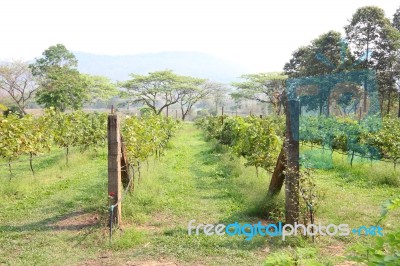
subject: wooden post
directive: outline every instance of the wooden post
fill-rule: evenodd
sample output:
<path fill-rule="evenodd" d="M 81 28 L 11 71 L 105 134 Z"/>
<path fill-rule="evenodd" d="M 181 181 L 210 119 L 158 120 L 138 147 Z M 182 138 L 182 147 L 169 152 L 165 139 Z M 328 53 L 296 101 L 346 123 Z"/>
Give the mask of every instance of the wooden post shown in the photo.
<path fill-rule="evenodd" d="M 111 217 L 113 224 L 118 225 L 121 221 L 121 202 L 119 202 L 122 196 L 121 173 L 121 142 L 118 116 L 116 114 L 112 114 L 108 116 L 108 194 L 110 198 L 110 205 L 118 204 L 113 210 L 113 216 Z M 110 223 L 111 226 L 111 220 Z"/>
<path fill-rule="evenodd" d="M 178 111 L 178 110 L 175 110 L 175 118 L 177 121 Z"/>
<path fill-rule="evenodd" d="M 288 103 L 286 115 L 286 142 L 287 174 L 285 180 L 285 192 L 286 212 L 285 216 L 287 224 L 293 224 L 299 220 L 299 100 L 288 100 Z"/>
<path fill-rule="evenodd" d="M 131 173 L 129 166 L 129 162 L 128 161 L 126 148 L 122 135 L 120 136 L 121 144 L 121 180 L 123 187 L 128 189 L 128 191 L 132 192 L 134 189 L 134 181 L 133 179 L 130 183 Z M 129 189 L 128 187 L 129 185 Z"/>
<path fill-rule="evenodd" d="M 268 195 L 273 197 L 274 196 L 278 195 L 283 185 L 285 178 L 284 172 L 286 167 L 286 157 L 285 150 L 286 149 L 282 148 L 278 157 L 274 171 L 270 182 L 268 191 Z"/>

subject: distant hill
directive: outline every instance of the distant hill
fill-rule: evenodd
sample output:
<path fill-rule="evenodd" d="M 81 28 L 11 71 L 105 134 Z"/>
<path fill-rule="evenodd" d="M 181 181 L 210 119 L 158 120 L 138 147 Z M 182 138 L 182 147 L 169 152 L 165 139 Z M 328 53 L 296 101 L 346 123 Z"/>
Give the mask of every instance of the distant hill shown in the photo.
<path fill-rule="evenodd" d="M 142 74 L 146 74 L 153 71 L 169 69 L 173 70 L 176 74 L 195 76 L 193 77 L 207 78 L 213 81 L 224 83 L 229 83 L 236 80 L 241 75 L 247 72 L 241 65 L 236 65 L 225 60 L 209 54 L 194 52 L 166 52 L 131 55 L 120 55 L 116 56 L 102 55 L 98 55 L 76 51 L 73 52 L 78 60 L 78 67 L 81 72 L 90 74 L 107 76 L 113 80 L 120 81 L 128 79 L 130 73 Z"/>

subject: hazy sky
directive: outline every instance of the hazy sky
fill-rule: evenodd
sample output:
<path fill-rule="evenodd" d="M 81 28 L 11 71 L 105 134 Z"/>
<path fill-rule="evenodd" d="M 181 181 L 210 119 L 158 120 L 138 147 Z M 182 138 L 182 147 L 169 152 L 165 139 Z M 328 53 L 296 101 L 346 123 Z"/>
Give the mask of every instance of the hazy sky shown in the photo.
<path fill-rule="evenodd" d="M 341 31 L 358 7 L 369 5 L 376 5 L 384 9 L 390 19 L 400 4 L 399 0 L 337 0 L 333 1 L 313 0 L 196 0 L 117 0 L 110 1 L 100 0 L 55 0 L 51 1 L 37 0 L 10 0 L 1 2 L 0 31 L 1 36 L 0 51 L 0 59 L 20 58 L 29 59 L 40 56 L 43 51 L 51 45 L 62 42 L 69 50 L 112 55 L 167 51 L 196 51 L 210 53 L 239 63 L 255 72 L 281 70 L 284 64 L 290 57 L 291 52 L 300 46 L 308 44 L 312 39 L 329 30 Z"/>

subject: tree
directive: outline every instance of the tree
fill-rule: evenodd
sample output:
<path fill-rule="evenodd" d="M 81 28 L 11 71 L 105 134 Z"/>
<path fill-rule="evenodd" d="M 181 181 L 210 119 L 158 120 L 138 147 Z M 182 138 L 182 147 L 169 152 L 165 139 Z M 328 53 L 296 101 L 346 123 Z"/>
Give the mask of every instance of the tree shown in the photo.
<path fill-rule="evenodd" d="M 103 76 L 84 74 L 82 74 L 84 78 L 85 78 L 88 85 L 88 95 L 89 95 L 88 99 L 90 103 L 95 103 L 95 102 L 107 100 L 113 97 L 118 95 L 118 91 L 116 85 L 108 78 Z"/>
<path fill-rule="evenodd" d="M 77 61 L 74 55 L 66 49 L 64 45 L 59 44 L 50 47 L 42 53 L 43 57 L 35 60 L 35 62 L 29 66 L 32 70 L 33 75 L 37 78 L 39 86 L 36 96 L 37 102 L 44 105 L 46 107 L 53 107 L 58 110 L 65 111 L 67 108 L 78 109 L 82 108 L 83 104 L 87 99 L 87 91 L 89 84 L 88 80 L 78 72 L 77 68 Z"/>
<path fill-rule="evenodd" d="M 393 17 L 393 23 L 392 23 L 394 28 L 396 28 L 399 32 L 400 30 L 400 6 L 396 11 Z"/>
<path fill-rule="evenodd" d="M 87 91 L 89 83 L 77 70 L 56 67 L 48 70 L 46 79 L 41 80 L 40 87 L 36 95 L 37 102 L 44 105 L 47 108 L 52 107 L 63 112 L 69 108 L 76 110 L 83 108 L 83 104 L 88 98 Z"/>
<path fill-rule="evenodd" d="M 300 48 L 294 52 L 289 62 L 285 64 L 284 69 L 285 73 L 291 78 L 310 78 L 314 83 L 307 87 L 298 88 L 298 95 L 300 99 L 301 108 L 305 107 L 310 111 L 319 109 L 320 116 L 325 111 L 328 116 L 330 113 L 330 98 L 332 89 L 337 85 L 330 79 L 328 75 L 353 69 L 354 59 L 351 55 L 349 48 L 343 40 L 339 32 L 330 31 L 313 40 L 310 45 Z"/>
<path fill-rule="evenodd" d="M 285 88 L 285 81 L 287 76 L 281 73 L 263 73 L 243 75 L 242 74 L 241 78 L 246 80 L 242 82 L 235 82 L 231 84 L 238 89 L 238 90 L 230 95 L 235 99 L 241 98 L 258 101 L 258 102 L 271 104 L 275 113 L 280 115 L 282 103 L 282 98 Z"/>
<path fill-rule="evenodd" d="M 221 85 L 217 83 L 210 82 L 204 79 L 193 78 L 191 77 L 187 77 L 187 81 L 183 84 L 182 89 L 183 94 L 179 101 L 181 110 L 182 120 L 185 120 L 186 116 L 190 112 L 192 108 L 199 100 L 203 99 L 212 93 L 213 91 L 218 90 Z"/>
<path fill-rule="evenodd" d="M 400 119 L 400 54 L 398 51 L 398 53 L 395 64 L 394 65 L 395 72 L 396 74 L 394 78 L 396 83 L 397 90 L 398 96 L 398 116 Z M 397 29 L 398 32 L 400 32 L 400 8 L 398 8 L 395 13 L 393 17 L 393 22 L 392 24 L 395 29 Z"/>
<path fill-rule="evenodd" d="M 308 62 L 312 55 L 311 54 L 311 46 L 309 45 L 307 46 L 303 46 L 299 48 L 292 53 L 292 57 L 284 66 L 284 72 L 289 78 L 293 78 L 304 77 L 308 75 L 307 71 L 308 67 Z"/>
<path fill-rule="evenodd" d="M 181 89 L 186 78 L 175 74 L 170 70 L 160 71 L 152 72 L 146 75 L 131 74 L 132 79 L 125 82 L 120 83 L 120 86 L 126 90 L 122 94 L 123 97 L 131 97 L 134 99 L 134 103 L 143 103 L 153 110 L 154 113 L 159 114 L 166 108 L 179 102 L 184 93 Z"/>
<path fill-rule="evenodd" d="M 74 69 L 78 66 L 78 62 L 74 54 L 68 50 L 63 44 L 58 44 L 54 46 L 51 46 L 42 53 L 43 57 L 36 59 L 34 63 L 29 66 L 32 70 L 33 76 L 45 77 L 50 69 L 54 67 L 64 67 L 68 69 Z"/>
<path fill-rule="evenodd" d="M 360 66 L 364 69 L 371 69 L 377 71 L 378 85 L 381 98 L 381 109 L 383 106 L 385 95 L 387 95 L 389 110 L 391 103 L 391 94 L 394 90 L 394 81 L 391 73 L 395 57 L 394 53 L 397 49 L 400 38 L 400 34 L 392 26 L 388 18 L 386 18 L 384 12 L 381 8 L 373 6 L 366 6 L 358 9 L 351 19 L 350 24 L 345 27 L 346 34 L 351 46 L 353 54 L 358 58 L 364 57 L 366 59 Z M 367 96 L 369 88 L 368 80 L 364 81 L 364 103 L 363 108 L 366 112 Z"/>
<path fill-rule="evenodd" d="M 20 61 L 13 61 L 9 62 L 4 62 L 0 64 L 0 89 L 6 92 L 11 98 L 18 108 L 22 114 L 26 114 L 25 108 L 27 104 L 33 97 L 37 89 L 37 87 L 27 63 Z"/>

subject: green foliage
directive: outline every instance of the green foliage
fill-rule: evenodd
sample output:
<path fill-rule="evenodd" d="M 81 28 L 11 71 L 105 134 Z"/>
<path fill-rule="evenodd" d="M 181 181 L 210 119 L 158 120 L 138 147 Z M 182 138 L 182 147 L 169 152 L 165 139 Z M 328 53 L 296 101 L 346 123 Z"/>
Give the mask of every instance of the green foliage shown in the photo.
<path fill-rule="evenodd" d="M 393 22 L 392 24 L 394 28 L 396 28 L 399 32 L 400 30 L 400 8 L 398 8 L 393 16 Z"/>
<path fill-rule="evenodd" d="M 88 88 L 92 83 L 76 69 L 77 65 L 77 61 L 73 53 L 67 50 L 65 46 L 61 44 L 50 47 L 42 53 L 43 57 L 36 59 L 34 63 L 29 66 L 32 70 L 32 74 L 37 78 L 39 86 L 36 96 L 37 102 L 44 105 L 47 108 L 52 107 L 63 112 L 68 108 L 75 110 L 82 108 L 83 103 L 88 99 Z"/>
<path fill-rule="evenodd" d="M 69 108 L 74 110 L 81 109 L 84 103 L 88 98 L 88 91 L 89 81 L 76 70 L 63 67 L 53 67 L 48 70 L 47 71 L 45 79 L 42 79 L 40 83 L 40 87 L 36 95 L 37 103 L 42 104 L 47 108 L 53 107 L 58 110 L 63 111 Z"/>
<path fill-rule="evenodd" d="M 369 117 L 359 122 L 350 118 L 314 116 L 302 116 L 300 119 L 300 141 L 311 143 L 313 145 L 320 145 L 332 151 L 336 150 L 346 154 L 353 158 L 356 154 L 362 157 L 372 159 L 379 159 L 383 157 L 392 161 L 395 167 L 400 157 L 400 121 L 397 119 L 386 117 L 383 120 L 378 117 Z"/>
<path fill-rule="evenodd" d="M 396 266 L 400 264 L 400 228 L 397 224 L 398 229 L 393 232 L 388 233 L 381 237 L 377 237 L 373 244 L 367 244 L 359 243 L 350 249 L 351 254 L 349 257 L 354 260 L 369 265 Z M 381 216 L 381 220 L 386 218 L 389 212 L 393 211 L 400 208 L 400 198 L 398 197 L 384 203 Z"/>
<path fill-rule="evenodd" d="M 271 72 L 273 73 L 263 73 L 243 75 L 240 77 L 245 80 L 241 82 L 235 82 L 231 84 L 238 89 L 236 92 L 231 94 L 232 98 L 237 99 L 244 99 L 255 100 L 262 103 L 268 103 L 272 105 L 275 113 L 279 115 L 283 104 L 282 100 L 283 93 L 285 89 L 285 81 L 287 78 L 287 76 L 281 73 Z"/>
<path fill-rule="evenodd" d="M 35 118 L 29 115 L 25 116 L 21 118 L 15 114 L 11 114 L 6 117 L 0 117 L 0 156 L 11 161 L 25 154 L 31 154 L 36 155 L 48 151 L 51 146 L 51 139 L 48 135 L 48 127 L 42 118 Z"/>
<path fill-rule="evenodd" d="M 78 111 L 70 113 L 63 113 L 52 110 L 49 110 L 44 117 L 47 119 L 52 131 L 52 137 L 57 145 L 62 148 L 77 147 L 81 147 L 82 149 L 86 149 L 90 147 L 104 146 L 106 140 L 107 116 L 106 114 L 90 113 L 85 113 L 81 111 Z"/>
<path fill-rule="evenodd" d="M 160 71 L 152 72 L 147 75 L 131 74 L 131 79 L 119 85 L 127 90 L 121 94 L 124 96 L 133 98 L 135 102 L 143 103 L 152 109 L 154 113 L 159 114 L 168 106 L 177 103 L 181 97 L 181 93 L 179 90 L 179 86 L 181 85 L 182 77 L 174 73 L 170 70 Z M 161 100 L 161 107 L 157 107 L 160 100 Z"/>
<path fill-rule="evenodd" d="M 133 165 L 137 166 L 140 162 L 148 159 L 148 157 L 154 154 L 159 155 L 166 147 L 167 143 L 174 133 L 177 127 L 177 122 L 172 119 L 150 113 L 140 118 L 135 116 L 127 117 L 124 121 L 122 128 L 122 133 L 127 152 L 129 162 Z"/>
<path fill-rule="evenodd" d="M 88 99 L 91 103 L 95 103 L 96 101 L 107 100 L 113 97 L 118 95 L 118 91 L 115 84 L 111 82 L 111 80 L 106 77 L 103 76 L 84 74 L 81 75 L 86 79 L 88 98 Z"/>
<path fill-rule="evenodd" d="M 282 145 L 283 129 L 282 119 L 278 119 L 274 117 L 268 117 L 264 119 L 253 117 L 248 117 L 244 118 L 240 117 L 208 117 L 198 120 L 197 124 L 204 129 L 211 138 L 215 138 L 222 144 L 229 146 L 234 154 L 246 158 L 246 166 L 253 166 L 269 170 L 274 166 L 277 155 Z"/>
<path fill-rule="evenodd" d="M 58 67 L 65 67 L 69 69 L 72 69 L 77 67 L 78 62 L 74 54 L 66 49 L 66 47 L 62 44 L 56 44 L 58 45 L 51 46 L 42 53 L 42 57 L 35 60 L 35 62 L 29 66 L 32 70 L 33 75 L 41 77 L 46 76 L 48 71 L 52 68 L 57 66 Z"/>
<path fill-rule="evenodd" d="M 376 147 L 381 151 L 384 157 L 390 159 L 393 163 L 395 168 L 400 158 L 400 119 L 393 119 L 387 116 L 383 121 L 382 127 L 376 134 L 372 133 L 368 134 L 367 138 L 367 142 Z"/>
<path fill-rule="evenodd" d="M 300 170 L 299 188 L 300 196 L 302 200 L 301 205 L 301 213 L 303 220 L 303 224 L 306 225 L 310 223 L 313 224 L 315 223 L 315 216 L 320 204 L 324 197 L 324 193 L 318 188 L 314 177 L 315 175 L 312 169 L 308 168 L 304 168 Z"/>
<path fill-rule="evenodd" d="M 0 105 L 0 112 L 3 112 L 7 110 L 8 109 L 5 105 L 1 104 Z"/>
<path fill-rule="evenodd" d="M 208 82 L 204 79 L 178 75 L 169 70 L 165 70 L 163 71 L 159 71 L 151 72 L 147 75 L 131 74 L 131 79 L 127 81 L 120 83 L 120 86 L 126 90 L 121 93 L 122 97 L 132 98 L 133 103 L 141 103 L 147 106 L 156 114 L 161 114 L 164 109 L 174 104 L 179 104 L 181 111 L 183 121 L 191 110 L 194 104 L 209 94 L 214 90 L 220 90 L 220 85 L 216 83 Z"/>
<path fill-rule="evenodd" d="M 43 116 L 35 117 L 27 115 L 22 118 L 12 113 L 6 117 L 0 117 L 0 156 L 11 162 L 17 160 L 24 155 L 34 156 L 50 152 L 53 143 L 62 148 L 79 147 L 83 150 L 92 147 L 104 146 L 106 139 L 106 114 L 100 114 L 94 113 L 88 114 L 83 112 L 63 113 L 58 112 L 53 109 L 48 109 Z"/>
<path fill-rule="evenodd" d="M 315 260 L 317 252 L 315 248 L 296 248 L 296 249 L 285 252 L 274 253 L 268 256 L 268 258 L 264 261 L 263 266 L 281 266 L 304 265 L 319 265 Z"/>

